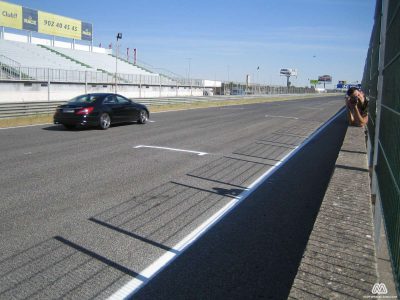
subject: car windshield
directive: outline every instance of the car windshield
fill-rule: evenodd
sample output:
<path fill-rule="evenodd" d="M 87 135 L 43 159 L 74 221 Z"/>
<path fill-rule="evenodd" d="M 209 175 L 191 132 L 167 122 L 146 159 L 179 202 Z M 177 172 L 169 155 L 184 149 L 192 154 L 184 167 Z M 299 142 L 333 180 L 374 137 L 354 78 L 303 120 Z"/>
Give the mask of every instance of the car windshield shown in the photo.
<path fill-rule="evenodd" d="M 91 103 L 95 102 L 98 98 L 101 98 L 97 95 L 87 94 L 83 95 L 81 95 L 74 98 L 68 101 L 68 103 Z"/>

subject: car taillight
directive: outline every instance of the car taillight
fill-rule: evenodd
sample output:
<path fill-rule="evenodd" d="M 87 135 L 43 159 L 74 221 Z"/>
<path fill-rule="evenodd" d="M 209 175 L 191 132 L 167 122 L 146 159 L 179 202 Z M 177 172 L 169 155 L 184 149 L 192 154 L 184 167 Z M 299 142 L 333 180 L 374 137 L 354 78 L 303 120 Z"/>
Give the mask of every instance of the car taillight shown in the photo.
<path fill-rule="evenodd" d="M 79 115 L 83 115 L 90 114 L 94 109 L 94 107 L 85 107 L 87 108 L 83 108 L 77 111 L 75 114 Z"/>

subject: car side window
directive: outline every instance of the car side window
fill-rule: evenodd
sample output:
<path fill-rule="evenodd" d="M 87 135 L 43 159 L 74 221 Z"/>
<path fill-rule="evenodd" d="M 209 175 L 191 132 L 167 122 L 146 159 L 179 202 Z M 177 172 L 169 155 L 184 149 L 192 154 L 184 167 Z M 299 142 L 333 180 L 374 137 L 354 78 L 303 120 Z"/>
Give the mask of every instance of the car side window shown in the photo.
<path fill-rule="evenodd" d="M 119 104 L 123 104 L 126 105 L 131 103 L 131 101 L 120 96 L 116 96 L 117 100 L 117 101 Z"/>
<path fill-rule="evenodd" d="M 117 101 L 114 95 L 110 95 L 108 96 L 103 100 L 103 104 L 116 104 L 117 102 Z"/>

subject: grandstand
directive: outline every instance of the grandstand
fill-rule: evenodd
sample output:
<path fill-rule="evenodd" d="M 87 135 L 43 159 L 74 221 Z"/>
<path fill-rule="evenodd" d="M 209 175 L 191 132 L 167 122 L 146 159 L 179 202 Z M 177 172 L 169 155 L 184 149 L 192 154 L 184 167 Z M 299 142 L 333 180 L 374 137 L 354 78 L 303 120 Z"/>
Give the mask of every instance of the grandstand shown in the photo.
<path fill-rule="evenodd" d="M 12 40 L 4 40 L 0 39 L 0 75 L 1 79 L 30 80 L 49 81 L 53 82 L 108 83 L 115 83 L 116 76 L 118 83 L 125 84 L 166 85 L 174 86 L 181 84 L 189 86 L 190 83 L 181 78 L 149 71 L 149 68 L 144 68 L 118 57 L 118 75 L 115 74 L 116 68 L 116 57 L 112 54 L 84 50 L 78 50 L 61 47 L 54 47 L 40 41 L 36 44 Z M 200 86 L 199 81 L 195 81 L 191 84 Z"/>
<path fill-rule="evenodd" d="M 40 38 L 33 38 L 29 41 L 27 36 L 10 33 L 6 33 L 0 37 L 0 103 L 7 103 L 33 101 L 64 101 L 82 93 L 91 92 L 116 92 L 118 83 L 118 92 L 128 97 L 137 98 L 177 96 L 201 96 L 208 87 L 203 80 L 186 79 L 169 73 L 164 74 L 153 70 L 151 66 L 142 67 L 118 57 L 118 71 L 116 75 L 116 57 L 111 54 L 111 50 L 102 48 L 92 47 Z"/>
<path fill-rule="evenodd" d="M 96 92 L 117 92 L 129 97 L 147 98 L 151 97 L 188 96 L 201 96 L 206 92 L 221 85 L 220 81 L 208 85 L 209 81 L 190 78 L 184 78 L 169 71 L 141 63 L 137 65 L 112 54 L 112 50 L 93 46 L 93 25 L 87 22 L 36 10 L 18 5 L 0 1 L 0 8 L 8 13 L 0 20 L 0 103 L 54 101 L 63 101 L 72 97 L 79 93 Z M 17 15 L 29 16 L 19 19 L 12 18 Z M 43 26 L 50 22 L 56 26 Z"/>
<path fill-rule="evenodd" d="M 34 44 L 4 40 L 0 40 L 0 52 L 1 54 L 0 63 L 7 65 L 7 59 L 18 63 L 21 67 L 40 68 L 62 69 L 66 70 L 95 71 L 96 69 L 77 61 L 70 60 L 66 58 L 51 52 L 46 49 Z"/>
<path fill-rule="evenodd" d="M 111 75 L 115 75 L 116 65 L 116 57 L 106 53 L 98 53 L 87 51 L 70 49 L 39 44 L 34 44 L 14 41 L 0 40 L 0 62 L 2 70 L 8 70 L 10 77 L 19 75 L 21 72 L 25 75 L 23 79 L 41 79 L 42 72 L 37 72 L 37 69 L 68 70 L 73 71 L 85 71 L 94 72 L 99 71 Z M 133 64 L 122 59 L 118 59 L 118 71 L 120 79 L 130 75 L 135 75 L 160 77 L 160 75 Z M 76 79 L 76 75 L 71 77 L 68 79 Z M 36 69 L 33 73 L 31 69 Z"/>
<path fill-rule="evenodd" d="M 115 72 L 115 62 L 116 58 L 108 54 L 90 52 L 86 51 L 76 50 L 63 48 L 49 47 L 43 46 L 50 50 L 59 55 L 63 55 L 68 58 L 71 58 L 77 61 L 82 62 L 98 70 L 104 70 L 107 72 L 111 73 Z M 129 63 L 124 60 L 118 59 L 118 72 L 124 74 L 147 75 L 159 75 L 150 72 L 139 67 L 133 64 Z"/>

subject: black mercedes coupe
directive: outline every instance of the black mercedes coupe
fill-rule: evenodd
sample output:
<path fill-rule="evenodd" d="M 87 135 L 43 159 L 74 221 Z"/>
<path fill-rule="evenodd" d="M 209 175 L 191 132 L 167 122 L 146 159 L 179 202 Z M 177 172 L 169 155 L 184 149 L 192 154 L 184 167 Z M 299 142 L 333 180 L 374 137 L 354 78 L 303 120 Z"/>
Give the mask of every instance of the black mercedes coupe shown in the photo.
<path fill-rule="evenodd" d="M 149 109 L 144 105 L 137 103 L 118 94 L 108 93 L 92 93 L 78 96 L 72 99 L 65 104 L 57 107 L 54 117 L 54 124 L 63 124 L 67 129 L 71 129 L 77 126 L 94 126 L 99 127 L 102 129 L 108 129 L 111 124 L 133 122 L 137 122 L 140 124 L 145 124 L 149 117 Z"/>

